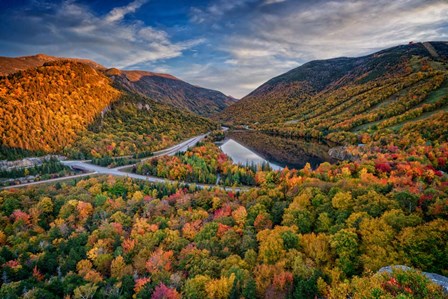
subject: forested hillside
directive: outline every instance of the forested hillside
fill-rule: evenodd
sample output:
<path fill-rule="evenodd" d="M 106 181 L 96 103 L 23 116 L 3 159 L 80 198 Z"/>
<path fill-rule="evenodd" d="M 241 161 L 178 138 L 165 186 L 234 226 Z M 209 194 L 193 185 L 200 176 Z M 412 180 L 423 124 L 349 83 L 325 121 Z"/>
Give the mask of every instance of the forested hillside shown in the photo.
<path fill-rule="evenodd" d="M 78 138 L 73 145 L 65 148 L 64 153 L 75 158 L 97 158 L 107 156 L 111 157 L 115 156 L 132 155 L 150 151 L 156 151 L 170 146 L 192 136 L 198 135 L 217 128 L 217 124 L 190 112 L 179 110 L 171 106 L 158 103 L 140 95 L 124 93 L 119 99 L 113 103 L 89 125 L 87 130 L 80 133 Z"/>
<path fill-rule="evenodd" d="M 220 92 L 192 85 L 168 74 L 163 74 L 141 71 L 121 71 L 117 69 L 109 69 L 105 73 L 112 78 L 117 86 L 133 93 L 137 93 L 150 98 L 158 102 L 171 105 L 178 108 L 187 110 L 204 116 L 208 116 L 221 111 L 228 106 L 238 101 L 231 97 L 226 96 Z"/>
<path fill-rule="evenodd" d="M 62 61 L 80 62 L 102 72 L 112 79 L 116 88 L 141 95 L 163 104 L 168 104 L 177 108 L 190 111 L 200 115 L 207 116 L 221 111 L 228 106 L 236 102 L 237 100 L 218 91 L 208 89 L 190 84 L 168 74 L 157 73 L 145 71 L 131 70 L 119 70 L 115 68 L 106 69 L 105 67 L 93 61 L 79 58 L 67 58 L 51 56 L 43 54 L 38 54 L 33 56 L 13 57 L 0 57 L 0 76 L 5 76 L 39 67 L 51 62 Z"/>
<path fill-rule="evenodd" d="M 85 129 L 94 119 L 100 113 L 111 103 L 120 97 L 120 92 L 112 87 L 109 79 L 99 72 L 86 64 L 67 61 L 48 62 L 43 66 L 23 71 L 4 77 L 0 77 L 0 133 L 2 147 L 49 152 L 58 151 L 68 144 L 72 143 L 77 137 L 79 132 Z"/>
<path fill-rule="evenodd" d="M 64 60 L 83 63 L 88 65 L 96 69 L 104 71 L 105 67 L 93 61 L 85 59 L 75 58 L 68 58 L 51 56 L 43 54 L 37 54 L 37 55 L 17 57 L 0 57 L 0 76 L 5 76 L 21 71 L 41 66 L 48 62 Z"/>
<path fill-rule="evenodd" d="M 125 93 L 113 87 L 111 80 L 100 71 L 87 64 L 72 61 L 58 60 L 46 63 L 42 66 L 25 70 L 0 78 L 0 127 L 1 145 L 0 158 L 17 158 L 21 156 L 52 152 L 65 152 L 76 156 L 97 157 L 106 154 L 112 155 L 133 154 L 137 152 L 158 149 L 182 139 L 205 132 L 214 127 L 212 123 L 191 113 L 178 110 L 170 106 L 159 104 L 145 97 Z"/>
<path fill-rule="evenodd" d="M 403 148 L 390 139 L 385 146 L 375 141 L 361 148 L 351 148 L 352 154 L 360 158 L 354 162 L 345 161 L 335 165 L 324 163 L 314 170 L 308 165 L 300 170 L 258 171 L 254 179 L 260 187 L 239 193 L 220 190 L 198 190 L 193 186 L 154 184 L 111 177 L 99 177 L 49 186 L 0 191 L 0 266 L 3 273 L 0 294 L 1 298 L 59 298 L 63 297 L 78 298 L 276 298 L 447 298 L 441 289 L 417 271 L 396 271 L 391 274 L 375 274 L 383 266 L 402 264 L 425 271 L 448 275 L 448 235 L 447 176 L 440 170 L 447 171 L 448 143 L 432 146 L 416 137 L 414 145 Z M 207 158 L 210 147 L 200 147 L 193 151 Z"/>
<path fill-rule="evenodd" d="M 447 45 L 442 42 L 395 47 L 363 58 L 345 58 L 313 62 L 272 80 L 243 101 L 243 106 L 236 104 L 221 115 L 222 120 L 285 136 L 326 138 L 340 143 L 362 143 L 337 148 L 346 159 L 333 164 L 325 163 L 275 171 L 269 168 L 236 165 L 211 142 L 200 143 L 186 152 L 137 163 L 133 170 L 140 174 L 189 181 L 190 185 L 179 183 L 150 184 L 142 180 L 97 176 L 0 191 L 0 298 L 192 298 L 246 298 L 329 298 L 411 298 L 432 299 L 447 298 L 446 291 L 423 275 L 422 271 L 448 276 L 448 119 L 447 104 L 448 72 L 446 62 Z M 62 152 L 73 158 L 94 158 L 95 164 L 119 163 L 143 156 L 193 135 L 216 129 L 217 123 L 154 101 L 142 95 L 117 89 L 105 74 L 87 64 L 71 61 L 53 61 L 39 67 L 0 77 L 0 118 L 3 156 L 8 157 L 36 152 Z M 256 187 L 228 190 L 219 188 L 201 189 L 194 182 L 215 184 L 219 176 L 223 185 L 247 184 Z M 416 270 L 378 273 L 381 268 L 392 265 L 405 265 Z M 41 170 L 35 168 L 14 171 L 17 176 Z M 277 143 L 283 150 L 292 149 L 294 142 Z M 250 144 L 254 147 L 267 142 L 256 136 Z M 314 146 L 299 153 L 311 155 L 320 149 Z M 212 136 L 223 138 L 223 132 L 213 132 Z M 125 156 L 113 161 L 112 156 Z"/>
<path fill-rule="evenodd" d="M 426 119 L 429 124 L 444 116 L 448 110 L 448 44 L 444 42 L 410 44 L 387 49 L 374 54 L 358 58 L 341 58 L 310 62 L 267 82 L 237 103 L 231 106 L 218 116 L 221 121 L 236 124 L 248 124 L 269 132 L 290 136 L 325 138 L 338 142 L 353 142 L 357 134 L 364 132 L 372 133 L 391 129 L 397 131 L 412 121 Z"/>

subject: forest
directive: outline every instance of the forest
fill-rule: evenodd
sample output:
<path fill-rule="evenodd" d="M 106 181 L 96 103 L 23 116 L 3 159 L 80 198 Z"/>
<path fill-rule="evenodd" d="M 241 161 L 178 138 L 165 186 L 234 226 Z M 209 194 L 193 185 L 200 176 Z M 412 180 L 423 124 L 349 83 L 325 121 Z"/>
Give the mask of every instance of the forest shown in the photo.
<path fill-rule="evenodd" d="M 421 44 L 415 44 L 387 49 L 364 57 L 352 58 L 340 58 L 310 62 L 272 79 L 235 104 L 227 108 L 214 118 L 233 126 L 243 124 L 268 133 L 288 137 L 311 138 L 330 141 L 342 144 L 357 144 L 356 136 L 363 133 L 380 134 L 401 133 L 403 128 L 416 122 L 424 121 L 430 124 L 440 117 L 446 118 L 448 111 L 448 45 L 435 42 L 434 47 L 440 52 L 440 57 L 434 59 Z"/>
<path fill-rule="evenodd" d="M 141 162 L 134 167 L 133 172 L 140 174 L 193 183 L 215 184 L 216 183 L 228 186 L 236 186 L 243 185 L 252 186 L 256 184 L 255 175 L 258 170 L 271 170 L 269 165 L 241 165 L 233 163 L 231 159 L 226 155 L 209 139 L 204 142 L 199 143 L 185 152 L 172 156 L 163 156 Z M 221 134 L 215 133 L 212 138 L 220 138 Z"/>
<path fill-rule="evenodd" d="M 230 124 L 292 139 L 273 138 L 283 149 L 292 148 L 296 138 L 323 140 L 322 147 L 310 146 L 296 154 L 312 156 L 319 151 L 327 152 L 326 144 L 337 145 L 347 159 L 333 163 L 307 160 L 303 167 L 275 171 L 266 166 L 234 164 L 212 141 L 226 138 L 216 122 L 154 101 L 146 97 L 122 90 L 100 71 L 86 64 L 73 61 L 54 61 L 35 68 L 0 77 L 0 159 L 15 159 L 24 156 L 58 152 L 72 159 L 89 159 L 94 164 L 112 167 L 140 161 L 132 168 L 135 173 L 170 179 L 179 182 L 152 184 L 144 181 L 94 174 L 85 177 L 23 188 L 0 190 L 0 298 L 146 298 L 159 299 L 192 298 L 243 299 L 264 298 L 345 298 L 349 299 L 380 298 L 448 298 L 447 292 L 422 274 L 428 272 L 448 276 L 448 75 L 443 57 L 435 58 L 420 44 L 397 47 L 356 59 L 344 58 L 312 62 L 271 80 L 215 118 Z M 38 175 L 42 178 L 72 172 L 58 161 L 50 161 L 39 166 L 0 173 L 0 178 Z M 205 132 L 210 132 L 211 137 L 182 153 L 145 159 L 155 152 Z M 391 272 L 379 272 L 384 266 L 407 265 L 411 270 L 396 269 Z M 260 135 L 250 142 L 253 147 L 266 143 Z M 446 44 L 433 43 L 440 53 L 446 53 Z M 286 149 L 284 155 L 296 155 Z"/>
<path fill-rule="evenodd" d="M 413 133 L 413 144 L 388 136 L 368 141 L 362 147 L 354 146 L 346 148 L 356 159 L 335 164 L 323 163 L 314 170 L 308 165 L 301 169 L 275 171 L 259 170 L 254 174 L 257 187 L 243 192 L 224 191 L 218 187 L 202 190 L 194 185 L 158 184 L 101 176 L 40 187 L 0 191 L 0 264 L 2 269 L 1 298 L 105 298 L 426 298 L 447 298 L 441 288 L 427 279 L 420 271 L 448 275 L 448 164 L 448 142 L 429 142 L 417 133 Z M 170 157 L 181 163 L 172 169 L 183 170 L 182 159 L 200 159 L 216 168 L 219 164 L 212 144 L 204 143 L 179 156 Z M 391 273 L 376 273 L 381 267 L 402 264 L 417 269 L 410 271 L 395 270 Z"/>
<path fill-rule="evenodd" d="M 125 156 L 126 157 L 116 157 L 116 158 L 108 156 L 103 156 L 105 157 L 97 158 L 93 158 L 90 162 L 90 163 L 101 166 L 106 167 L 112 168 L 127 165 L 133 164 L 139 162 L 139 161 L 140 160 L 129 157 Z"/>
<path fill-rule="evenodd" d="M 16 159 L 28 156 L 42 155 L 48 153 L 62 153 L 72 158 L 85 159 L 130 155 L 150 152 L 164 148 L 182 140 L 216 128 L 216 123 L 188 112 L 155 102 L 145 97 L 121 91 L 112 85 L 112 81 L 101 72 L 84 63 L 72 61 L 59 60 L 46 63 L 42 66 L 21 71 L 0 78 L 0 159 Z"/>
<path fill-rule="evenodd" d="M 111 157 L 130 155 L 141 157 L 150 155 L 151 152 L 163 149 L 189 138 L 217 128 L 217 124 L 207 119 L 195 115 L 190 112 L 178 110 L 170 106 L 159 104 L 147 98 L 134 94 L 124 94 L 120 99 L 113 103 L 103 115 L 98 115 L 85 131 L 81 132 L 78 139 L 71 145 L 64 149 L 65 154 L 76 159 Z"/>
<path fill-rule="evenodd" d="M 84 64 L 66 61 L 48 63 L 44 66 L 15 73 L 6 77 L 0 77 L 0 136 L 2 136 L 2 145 L 11 148 L 18 148 L 28 150 L 49 152 L 62 149 L 65 145 L 74 141 L 78 132 L 82 130 L 108 105 L 119 97 L 120 92 L 112 87 L 108 78 L 102 75 L 90 66 Z"/>
<path fill-rule="evenodd" d="M 53 157 L 47 160 L 44 160 L 42 164 L 31 167 L 9 169 L 11 170 L 1 169 L 0 172 L 0 185 L 9 185 L 16 184 L 15 180 L 10 180 L 12 179 L 25 178 L 29 176 L 34 176 L 33 181 L 45 180 L 47 179 L 65 176 L 72 175 L 76 174 L 76 172 L 68 167 L 63 165 L 60 161 Z"/>

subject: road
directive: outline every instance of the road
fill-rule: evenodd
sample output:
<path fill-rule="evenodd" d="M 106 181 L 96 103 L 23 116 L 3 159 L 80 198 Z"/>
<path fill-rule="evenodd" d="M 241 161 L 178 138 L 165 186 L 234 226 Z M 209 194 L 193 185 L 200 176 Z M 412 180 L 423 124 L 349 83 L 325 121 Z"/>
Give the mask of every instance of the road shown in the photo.
<path fill-rule="evenodd" d="M 51 179 L 33 182 L 22 184 L 15 185 L 11 186 L 0 187 L 0 190 L 5 189 L 3 190 L 9 189 L 13 189 L 22 187 L 35 185 L 48 183 L 52 183 L 65 180 L 88 176 L 96 174 L 94 172 L 92 173 L 83 173 L 75 175 L 62 177 L 58 178 Z"/>
<path fill-rule="evenodd" d="M 0 188 L 1 189 L 10 189 L 34 185 L 40 184 L 49 183 L 97 174 L 102 175 L 111 175 L 125 177 L 159 183 L 167 182 L 168 183 L 177 183 L 178 181 L 170 180 L 156 177 L 140 175 L 138 174 L 121 171 L 122 169 L 131 167 L 136 164 L 122 166 L 114 168 L 108 168 L 88 163 L 84 161 L 74 160 L 68 160 L 66 161 L 61 161 L 61 163 L 72 168 L 84 171 L 87 173 L 64 177 L 17 185 Z M 173 155 L 179 152 L 185 151 L 190 147 L 194 146 L 208 135 L 207 133 L 192 138 L 166 149 L 155 152 L 153 156 L 141 160 L 141 161 L 167 155 Z M 243 191 L 249 189 L 245 187 L 227 187 L 219 186 L 222 188 L 229 191 Z M 215 185 L 203 184 L 194 184 L 200 188 L 205 188 L 216 187 Z"/>
<path fill-rule="evenodd" d="M 142 159 L 140 160 L 142 161 L 166 155 L 173 155 L 177 153 L 177 152 L 181 152 L 185 151 L 190 147 L 194 146 L 208 135 L 208 133 L 207 133 L 189 139 L 185 141 L 168 148 L 159 151 L 153 152 L 153 156 Z M 135 165 L 136 164 L 129 164 L 131 165 L 126 165 L 115 168 L 114 169 L 120 170 L 122 169 L 131 167 Z"/>

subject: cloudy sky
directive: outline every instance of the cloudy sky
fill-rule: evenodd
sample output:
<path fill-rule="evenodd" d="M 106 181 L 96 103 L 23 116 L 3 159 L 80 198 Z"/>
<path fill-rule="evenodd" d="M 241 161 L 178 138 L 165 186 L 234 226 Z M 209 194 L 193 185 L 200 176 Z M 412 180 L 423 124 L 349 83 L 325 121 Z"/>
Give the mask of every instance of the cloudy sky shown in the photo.
<path fill-rule="evenodd" d="M 190 83 L 219 90 L 227 94 L 240 98 L 264 82 L 273 77 L 313 59 L 322 59 L 340 56 L 359 56 L 383 48 L 414 41 L 437 40 L 448 40 L 448 0 L 227 0 L 48 0 L 0 0 L 0 56 L 20 56 L 41 53 L 58 56 L 90 58 L 108 67 L 145 70 L 170 73 Z"/>

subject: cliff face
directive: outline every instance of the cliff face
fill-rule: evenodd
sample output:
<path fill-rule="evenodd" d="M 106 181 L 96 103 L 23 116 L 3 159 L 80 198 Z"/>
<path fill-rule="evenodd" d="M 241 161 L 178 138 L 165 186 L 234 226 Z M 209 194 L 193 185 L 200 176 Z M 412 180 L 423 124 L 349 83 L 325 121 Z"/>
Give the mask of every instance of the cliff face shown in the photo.
<path fill-rule="evenodd" d="M 93 61 L 79 58 L 68 58 L 51 56 L 43 54 L 38 54 L 33 56 L 13 57 L 0 57 L 0 76 L 4 76 L 42 66 L 46 63 L 58 61 L 66 61 L 82 63 L 102 72 L 107 76 L 113 79 L 116 87 L 132 93 L 136 93 L 148 97 L 157 102 L 170 105 L 180 109 L 187 110 L 203 116 L 209 116 L 223 110 L 230 105 L 236 102 L 237 100 L 218 91 L 204 88 L 190 84 L 175 77 L 169 74 L 157 73 L 138 70 L 121 70 L 114 68 L 107 69 L 103 66 Z"/>

